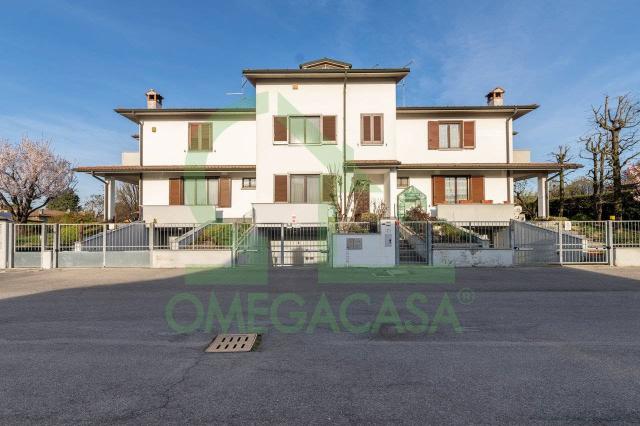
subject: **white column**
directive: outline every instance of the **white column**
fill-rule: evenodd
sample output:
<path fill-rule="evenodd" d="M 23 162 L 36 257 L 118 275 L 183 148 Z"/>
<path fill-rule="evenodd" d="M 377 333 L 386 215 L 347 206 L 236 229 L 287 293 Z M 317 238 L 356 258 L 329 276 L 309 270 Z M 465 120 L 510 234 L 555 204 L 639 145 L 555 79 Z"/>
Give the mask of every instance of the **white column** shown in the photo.
<path fill-rule="evenodd" d="M 389 199 L 387 204 L 389 211 L 389 217 L 395 218 L 397 214 L 397 169 L 393 168 L 389 170 Z"/>
<path fill-rule="evenodd" d="M 537 184 L 538 186 L 538 216 L 545 219 L 548 215 L 547 206 L 547 193 L 546 189 L 547 181 L 547 175 L 543 176 L 539 176 Z"/>
<path fill-rule="evenodd" d="M 105 178 L 104 204 L 104 217 L 105 221 L 111 221 L 115 219 L 116 190 L 116 181 L 111 178 Z"/>
<path fill-rule="evenodd" d="M 10 238 L 10 234 L 9 230 L 10 224 L 8 221 L 4 221 L 0 220 L 0 269 L 10 268 L 9 257 L 9 252 L 11 244 Z"/>

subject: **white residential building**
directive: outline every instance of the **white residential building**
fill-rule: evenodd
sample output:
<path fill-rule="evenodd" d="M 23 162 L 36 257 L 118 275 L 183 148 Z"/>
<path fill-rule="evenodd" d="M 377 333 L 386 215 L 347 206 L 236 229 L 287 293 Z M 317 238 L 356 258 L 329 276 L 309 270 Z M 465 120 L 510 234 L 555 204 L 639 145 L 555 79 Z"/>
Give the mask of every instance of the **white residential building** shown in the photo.
<path fill-rule="evenodd" d="M 437 217 L 452 220 L 504 220 L 518 216 L 514 205 L 513 180 L 538 177 L 539 215 L 547 215 L 546 176 L 560 169 L 556 163 L 531 163 L 528 152 L 513 149 L 513 122 L 536 109 L 537 105 L 503 105 L 504 89 L 496 88 L 487 95 L 487 104 L 479 106 L 442 106 L 398 107 L 396 99 L 397 84 L 410 72 L 407 68 L 355 69 L 348 63 L 325 58 L 299 65 L 299 69 L 246 69 L 242 74 L 256 89 L 255 108 L 163 108 L 163 97 L 152 89 L 147 94 L 147 108 L 118 108 L 117 112 L 138 125 L 138 152 L 123 153 L 121 165 L 79 167 L 77 171 L 89 173 L 105 182 L 105 219 L 115 220 L 115 181 L 123 181 L 140 185 L 141 219 L 163 223 L 251 220 L 258 222 L 324 222 L 329 214 L 329 189 L 333 184 L 332 176 L 345 174 L 349 186 L 356 181 L 361 202 L 355 207 L 360 214 L 384 203 L 390 217 L 401 217 L 408 207 L 419 203 Z"/>

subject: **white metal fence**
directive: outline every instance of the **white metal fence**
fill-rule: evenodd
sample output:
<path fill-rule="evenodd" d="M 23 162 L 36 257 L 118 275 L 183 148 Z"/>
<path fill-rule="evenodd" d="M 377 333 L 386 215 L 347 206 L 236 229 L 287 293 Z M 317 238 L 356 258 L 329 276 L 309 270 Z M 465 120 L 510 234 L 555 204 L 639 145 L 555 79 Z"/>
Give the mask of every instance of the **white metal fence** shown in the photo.
<path fill-rule="evenodd" d="M 149 266 L 153 251 L 206 251 L 228 251 L 236 265 L 261 263 L 273 266 L 324 264 L 330 257 L 332 234 L 362 234 L 379 232 L 380 224 L 367 222 L 311 223 L 189 223 L 163 224 L 135 222 L 118 224 L 76 223 L 72 224 L 8 224 L 9 264 L 14 267 L 40 267 L 50 261 L 51 267 L 90 266 Z M 513 250 L 514 264 L 549 264 L 612 263 L 613 249 L 640 248 L 640 221 L 558 221 L 508 222 L 488 221 L 480 222 L 424 221 L 420 222 L 398 222 L 396 229 L 397 262 L 430 264 L 433 250 L 471 250 Z"/>

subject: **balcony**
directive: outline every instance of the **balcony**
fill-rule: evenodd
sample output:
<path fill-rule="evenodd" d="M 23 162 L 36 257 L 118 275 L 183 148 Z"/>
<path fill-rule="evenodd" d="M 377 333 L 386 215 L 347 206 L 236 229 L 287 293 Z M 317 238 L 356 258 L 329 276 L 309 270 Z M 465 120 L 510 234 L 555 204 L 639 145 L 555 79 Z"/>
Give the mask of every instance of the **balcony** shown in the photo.
<path fill-rule="evenodd" d="M 122 165 L 125 166 L 139 166 L 140 164 L 140 156 L 139 152 L 122 152 L 121 159 Z"/>
<path fill-rule="evenodd" d="M 474 222 L 481 221 L 506 221 L 518 218 L 519 209 L 516 209 L 514 204 L 441 204 L 436 206 L 436 216 L 438 219 L 452 221 L 470 221 Z"/>
<path fill-rule="evenodd" d="M 253 203 L 253 219 L 255 223 L 320 223 L 318 222 L 327 223 L 329 214 L 329 205 L 325 204 L 280 203 Z"/>
<path fill-rule="evenodd" d="M 515 150 L 514 148 L 513 153 L 513 162 L 516 163 L 529 163 L 531 160 L 531 151 L 529 150 L 520 150 L 522 149 Z"/>

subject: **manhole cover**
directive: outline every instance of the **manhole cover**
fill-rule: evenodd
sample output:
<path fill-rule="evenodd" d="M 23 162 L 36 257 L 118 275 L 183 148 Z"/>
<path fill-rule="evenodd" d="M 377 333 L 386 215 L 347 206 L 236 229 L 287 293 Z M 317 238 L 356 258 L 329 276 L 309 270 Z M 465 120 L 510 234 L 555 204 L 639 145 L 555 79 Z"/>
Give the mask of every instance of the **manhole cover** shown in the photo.
<path fill-rule="evenodd" d="M 251 333 L 247 334 L 221 334 L 217 335 L 205 350 L 205 352 L 219 353 L 226 352 L 247 352 L 252 350 L 259 338 L 259 335 L 255 333 Z"/>

